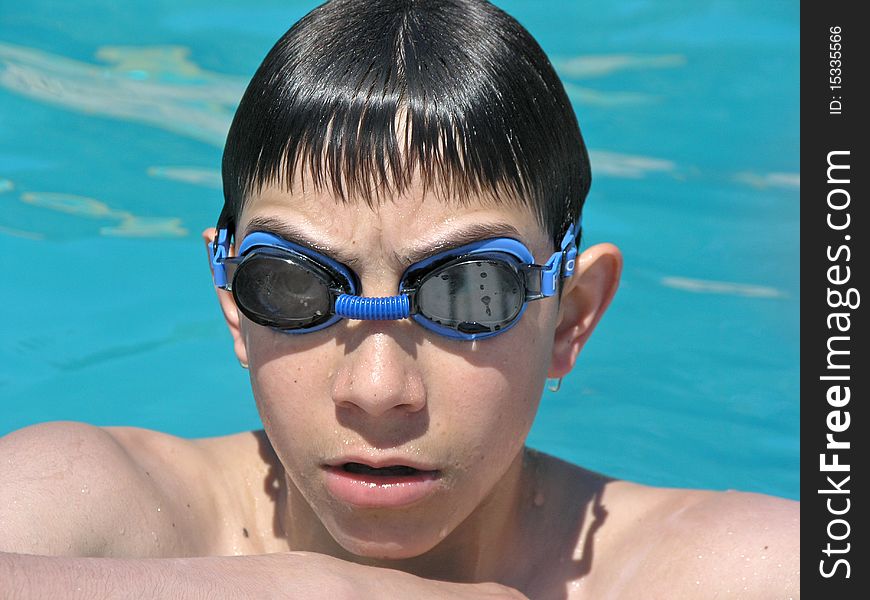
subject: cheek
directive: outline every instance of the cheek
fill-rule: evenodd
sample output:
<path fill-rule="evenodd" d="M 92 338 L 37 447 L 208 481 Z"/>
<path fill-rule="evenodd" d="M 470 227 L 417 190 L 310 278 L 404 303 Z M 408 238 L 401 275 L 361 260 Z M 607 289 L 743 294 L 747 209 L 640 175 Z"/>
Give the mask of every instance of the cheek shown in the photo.
<path fill-rule="evenodd" d="M 249 324 L 246 340 L 253 394 L 264 426 L 276 449 L 282 457 L 293 457 L 318 448 L 317 441 L 323 438 L 323 431 L 332 431 L 334 424 L 329 418 L 332 405 L 328 395 L 328 385 L 334 369 L 331 350 L 335 344 L 327 337 L 309 333 L 305 339 Z"/>
<path fill-rule="evenodd" d="M 535 319 L 525 320 L 503 335 L 456 347 L 456 352 L 444 353 L 430 359 L 425 374 L 433 428 L 437 428 L 468 456 L 487 461 L 490 465 L 500 462 L 508 463 L 523 445 L 537 411 L 549 362 L 548 345 L 543 343 Z"/>

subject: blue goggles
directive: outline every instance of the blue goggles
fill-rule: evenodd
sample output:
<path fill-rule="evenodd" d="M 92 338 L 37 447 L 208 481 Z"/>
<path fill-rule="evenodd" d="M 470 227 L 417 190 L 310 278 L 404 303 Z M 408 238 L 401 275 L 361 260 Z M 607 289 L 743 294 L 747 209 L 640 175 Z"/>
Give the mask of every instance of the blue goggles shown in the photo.
<path fill-rule="evenodd" d="M 536 265 L 529 249 L 513 238 L 495 238 L 476 242 L 438 253 L 408 267 L 400 280 L 398 294 L 390 297 L 362 297 L 359 278 L 351 269 L 319 252 L 286 240 L 272 233 L 257 231 L 245 235 L 236 257 L 229 257 L 230 236 L 226 228 L 220 229 L 215 243 L 209 247 L 216 287 L 232 292 L 239 310 L 252 322 L 289 333 L 309 333 L 329 327 L 343 318 L 365 320 L 393 320 L 410 318 L 429 330 L 449 338 L 471 340 L 493 336 L 508 330 L 519 321 L 528 302 L 556 295 L 560 279 L 573 275 L 577 254 L 577 226 L 572 224 L 557 250 L 544 265 Z"/>

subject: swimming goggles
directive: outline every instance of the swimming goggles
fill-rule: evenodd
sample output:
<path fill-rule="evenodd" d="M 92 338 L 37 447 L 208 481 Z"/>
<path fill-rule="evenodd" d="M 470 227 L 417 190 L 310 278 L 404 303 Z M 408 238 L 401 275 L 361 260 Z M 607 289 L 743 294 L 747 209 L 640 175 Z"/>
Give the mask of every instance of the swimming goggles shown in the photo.
<path fill-rule="evenodd" d="M 231 291 L 241 312 L 253 322 L 289 333 L 308 333 L 326 328 L 342 319 L 391 320 L 410 318 L 429 330 L 453 339 L 472 340 L 493 336 L 508 330 L 519 321 L 528 302 L 557 294 L 560 279 L 573 275 L 577 254 L 577 226 L 571 224 L 559 248 L 544 265 L 536 265 L 529 249 L 513 238 L 487 239 L 440 252 L 410 266 L 400 280 L 398 294 L 390 297 L 362 297 L 359 278 L 352 270 L 322 253 L 286 240 L 272 233 L 257 231 L 245 235 L 236 257 L 229 257 L 230 236 L 227 229 L 220 229 L 215 243 L 209 246 L 215 285 L 219 288 Z"/>

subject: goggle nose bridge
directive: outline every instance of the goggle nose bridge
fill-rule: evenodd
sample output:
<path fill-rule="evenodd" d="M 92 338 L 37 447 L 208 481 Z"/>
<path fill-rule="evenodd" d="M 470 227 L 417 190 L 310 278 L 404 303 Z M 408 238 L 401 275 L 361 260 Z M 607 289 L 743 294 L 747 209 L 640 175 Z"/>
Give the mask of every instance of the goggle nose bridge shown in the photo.
<path fill-rule="evenodd" d="M 336 298 L 334 311 L 336 315 L 346 318 L 361 320 L 396 320 L 410 317 L 410 300 L 407 294 L 385 297 L 370 297 L 342 294 Z"/>

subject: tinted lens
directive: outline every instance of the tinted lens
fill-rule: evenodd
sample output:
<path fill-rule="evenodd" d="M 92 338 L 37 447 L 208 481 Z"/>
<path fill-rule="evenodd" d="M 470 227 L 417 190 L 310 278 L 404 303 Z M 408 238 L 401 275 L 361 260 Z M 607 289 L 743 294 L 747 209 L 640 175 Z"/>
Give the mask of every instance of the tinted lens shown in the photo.
<path fill-rule="evenodd" d="M 524 289 L 518 274 L 505 262 L 489 259 L 476 260 L 468 259 L 457 263 L 450 263 L 427 276 L 420 285 L 416 296 L 418 312 L 435 323 L 456 329 L 464 333 L 479 333 L 499 330 L 516 318 L 522 308 L 524 299 Z"/>
<path fill-rule="evenodd" d="M 330 317 L 331 301 L 328 284 L 328 273 L 321 273 L 303 260 L 292 256 L 273 256 L 266 254 L 256 254 L 242 262 L 236 271 L 232 285 L 233 293 L 240 308 L 246 316 L 258 324 L 285 329 L 293 329 L 320 324 Z"/>

